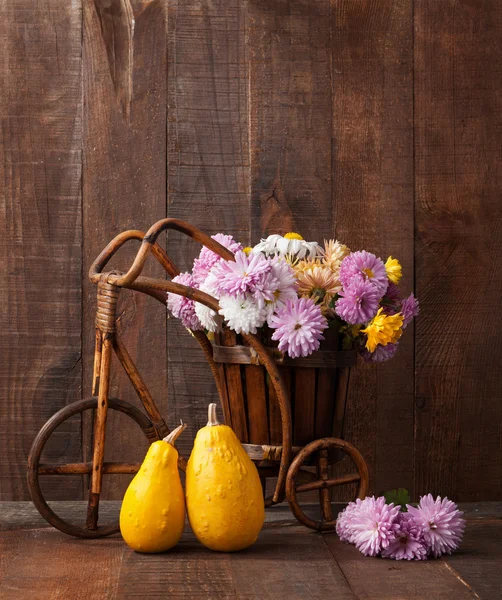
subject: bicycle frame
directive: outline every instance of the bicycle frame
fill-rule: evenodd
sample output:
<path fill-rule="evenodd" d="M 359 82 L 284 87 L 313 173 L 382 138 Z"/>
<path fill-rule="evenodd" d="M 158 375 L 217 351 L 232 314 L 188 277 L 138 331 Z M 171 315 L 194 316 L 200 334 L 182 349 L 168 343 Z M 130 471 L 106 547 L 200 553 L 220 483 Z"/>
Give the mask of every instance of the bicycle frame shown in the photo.
<path fill-rule="evenodd" d="M 169 430 L 140 374 L 116 331 L 116 305 L 122 287 L 148 294 L 164 304 L 168 292 L 178 294 L 202 303 L 215 311 L 219 309 L 217 300 L 204 292 L 170 281 L 140 276 L 149 254 L 153 255 L 171 277 L 178 275 L 179 270 L 166 253 L 156 242 L 161 232 L 170 229 L 177 230 L 191 237 L 227 260 L 233 260 L 233 254 L 213 239 L 187 223 L 176 219 L 163 219 L 152 226 L 146 235 L 139 231 L 124 232 L 113 239 L 92 264 L 89 274 L 90 281 L 98 285 L 96 321 L 96 339 L 93 376 L 93 394 L 98 396 L 94 426 L 94 442 L 91 483 L 86 523 L 88 529 L 97 529 L 99 501 L 101 492 L 112 352 L 115 352 L 152 422 L 158 437 L 163 438 L 168 434 Z M 242 336 L 254 350 L 262 364 L 266 366 L 276 393 L 281 415 L 282 427 L 282 450 L 277 481 L 272 503 L 281 502 L 284 497 L 285 481 L 292 454 L 291 439 L 291 415 L 287 392 L 276 364 L 258 338 L 250 333 Z M 103 272 L 105 266 L 122 245 L 130 240 L 141 240 L 141 246 L 128 272 L 124 274 L 117 271 Z M 202 331 L 191 331 L 204 351 L 214 377 L 226 420 L 229 412 L 225 389 L 221 385 L 218 368 L 213 359 L 212 345 Z"/>
<path fill-rule="evenodd" d="M 135 230 L 122 233 L 109 243 L 91 266 L 89 277 L 97 286 L 96 334 L 92 389 L 94 397 L 78 400 L 60 409 L 43 426 L 33 442 L 28 459 L 27 478 L 31 496 L 37 508 L 47 521 L 64 532 L 82 538 L 99 538 L 119 532 L 119 523 L 97 527 L 103 473 L 134 474 L 140 467 L 140 463 L 104 462 L 104 451 L 108 410 L 122 412 L 137 423 L 150 444 L 165 437 L 169 429 L 130 355 L 117 332 L 117 303 L 122 288 L 142 292 L 156 299 L 165 307 L 168 293 L 174 293 L 201 303 L 215 311 L 219 310 L 218 300 L 203 292 L 168 280 L 142 276 L 141 272 L 150 253 L 160 263 L 171 278 L 179 274 L 177 267 L 156 241 L 161 232 L 170 229 L 177 230 L 194 239 L 227 260 L 233 260 L 233 254 L 210 237 L 187 223 L 174 219 L 162 219 L 145 234 Z M 229 373 L 247 379 L 247 365 L 258 365 L 261 377 L 265 368 L 267 378 L 268 402 L 273 398 L 275 409 L 279 408 L 281 425 L 281 445 L 277 445 L 279 429 L 274 430 L 274 445 L 259 443 L 243 443 L 244 450 L 257 464 L 263 484 L 267 476 L 278 477 L 273 495 L 265 498 L 265 506 L 280 503 L 286 496 L 295 517 L 306 526 L 319 531 L 335 529 L 336 524 L 331 511 L 329 488 L 339 485 L 356 484 L 358 498 L 366 497 L 369 481 L 368 468 L 359 451 L 349 443 L 337 437 L 321 437 L 292 448 L 291 401 L 278 367 L 285 364 L 285 358 L 274 347 L 266 348 L 255 334 L 240 334 L 243 345 L 225 343 L 231 330 L 223 330 L 224 340 L 216 341 L 214 346 L 202 331 L 190 331 L 199 343 L 211 368 L 227 424 L 242 424 L 242 393 L 228 377 Z M 92 462 L 68 463 L 42 463 L 41 457 L 46 444 L 55 430 L 68 419 L 85 411 L 94 411 L 94 437 Z M 79 475 L 90 474 L 91 478 L 85 526 L 74 524 L 58 516 L 44 498 L 39 479 L 39 475 Z M 340 351 L 335 347 L 300 363 L 295 359 L 294 367 L 342 369 L 337 378 L 338 387 L 334 398 L 326 391 L 323 402 L 333 402 L 343 410 L 347 394 L 348 372 L 346 367 L 355 366 L 356 352 Z M 140 399 L 146 414 L 131 403 L 109 397 L 111 361 L 114 352 Z M 126 273 L 103 270 L 114 254 L 129 240 L 141 241 L 141 245 L 131 267 Z M 328 468 L 331 453 L 337 451 L 349 456 L 358 471 L 331 479 Z M 305 514 L 297 500 L 297 493 L 319 490 L 321 520 L 316 521 Z M 302 465 L 311 465 L 315 459 L 317 466 L 317 475 L 303 469 Z M 182 470 L 186 464 L 184 457 L 180 457 L 178 463 Z M 299 476 L 308 477 L 308 483 L 300 483 Z"/>

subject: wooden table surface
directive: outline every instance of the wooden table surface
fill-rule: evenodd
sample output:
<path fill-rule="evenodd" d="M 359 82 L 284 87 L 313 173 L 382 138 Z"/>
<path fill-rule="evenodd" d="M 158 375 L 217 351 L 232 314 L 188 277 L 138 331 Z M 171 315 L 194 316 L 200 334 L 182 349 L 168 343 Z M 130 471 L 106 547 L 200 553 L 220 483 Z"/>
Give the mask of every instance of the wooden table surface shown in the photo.
<path fill-rule="evenodd" d="M 354 599 L 391 600 L 395 599 L 458 600 L 480 598 L 493 600 L 502 596 L 502 503 L 486 503 L 463 505 L 469 522 L 460 552 L 445 559 L 409 563 L 363 557 L 355 548 L 340 542 L 335 534 L 317 534 L 297 524 L 285 507 L 269 508 L 265 525 L 256 544 L 248 550 L 233 554 L 214 553 L 199 545 L 188 530 L 174 551 L 157 555 L 141 555 L 130 550 L 119 536 L 98 540 L 81 540 L 67 536 L 48 526 L 30 502 L 2 502 L 0 506 L 0 599 L 53 599 L 76 600 L 81 599 L 177 598 L 282 600 L 307 599 Z M 61 515 L 82 514 L 82 503 L 54 503 Z M 102 503 L 101 514 L 117 514 L 120 503 Z"/>

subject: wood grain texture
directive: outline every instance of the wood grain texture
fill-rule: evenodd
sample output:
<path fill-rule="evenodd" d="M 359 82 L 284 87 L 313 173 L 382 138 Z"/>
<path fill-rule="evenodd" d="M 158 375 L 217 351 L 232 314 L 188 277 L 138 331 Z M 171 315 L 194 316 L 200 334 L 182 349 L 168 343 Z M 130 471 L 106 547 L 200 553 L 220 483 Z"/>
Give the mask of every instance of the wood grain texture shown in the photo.
<path fill-rule="evenodd" d="M 240 365 L 226 364 L 225 369 L 226 385 L 232 424 L 232 428 L 240 441 L 246 443 L 249 441 L 247 420 L 244 388 L 242 380 L 241 369 Z M 221 335 L 223 344 L 232 345 L 236 344 L 236 335 L 232 330 L 225 328 Z"/>
<path fill-rule="evenodd" d="M 254 546 L 242 552 L 230 554 L 211 552 L 196 542 L 193 534 L 187 534 L 173 552 L 155 555 L 143 555 L 125 550 L 118 592 L 118 597 L 125 599 L 136 598 L 164 598 L 167 594 L 171 598 L 204 598 L 209 600 L 214 598 L 252 600 L 259 598 L 264 600 L 295 599 L 311 598 L 320 600 L 332 593 L 343 600 L 355 598 L 341 572 L 332 559 L 320 536 L 305 535 L 305 531 L 297 526 L 285 528 L 264 528 Z M 305 569 L 316 569 L 316 578 L 305 577 Z"/>
<path fill-rule="evenodd" d="M 83 77 L 85 102 L 84 119 L 83 228 L 84 278 L 92 261 L 113 236 L 126 229 L 146 229 L 154 222 L 166 216 L 166 72 L 167 64 L 166 23 L 167 15 L 164 0 L 115 0 L 108 2 L 84 2 L 83 57 Z M 145 296 L 124 290 L 120 295 L 118 307 L 118 331 L 161 411 L 167 413 L 167 387 L 165 339 L 166 315 L 161 306 Z M 122 419 L 107 423 L 106 460 L 122 459 L 129 462 L 141 461 L 145 448 L 143 436 L 132 421 Z M 92 360 L 94 349 L 94 320 L 96 287 L 85 280 L 83 301 L 84 331 L 84 390 L 91 390 Z M 138 404 L 136 395 L 118 361 L 112 363 L 111 395 Z M 103 497 L 108 498 L 121 498 L 129 476 L 106 476 L 103 481 Z M 133 241 L 131 246 L 124 247 L 112 268 L 128 268 L 139 246 Z M 147 274 L 164 277 L 162 268 L 155 266 L 146 270 Z M 130 79 L 130 94 L 123 88 Z M 134 18 L 134 35 L 130 32 Z"/>
<path fill-rule="evenodd" d="M 303 368 L 295 371 L 295 379 L 294 410 L 293 445 L 303 446 L 310 442 L 314 439 L 315 416 L 316 400 L 316 369 Z"/>
<path fill-rule="evenodd" d="M 500 550 L 501 550 L 500 539 L 502 532 L 502 521 L 498 519 L 481 519 L 474 521 L 469 520 L 460 551 L 447 557 L 446 561 L 452 570 L 467 583 L 477 593 L 480 598 L 492 598 L 495 589 L 502 589 L 502 576 Z M 470 515 L 466 514 L 468 519 Z"/>
<path fill-rule="evenodd" d="M 36 432 L 54 412 L 79 397 L 81 382 L 81 197 L 80 189 L 82 124 L 81 113 L 81 2 L 65 3 L 45 0 L 29 7 L 26 2 L 0 2 L 0 205 L 0 430 L 0 499 L 28 499 L 25 477 L 27 455 Z M 59 432 L 59 443 L 51 446 L 50 459 L 80 459 L 80 422 L 74 422 L 70 428 Z M 81 493 L 80 477 L 66 485 L 57 477 L 46 489 L 48 496 L 70 499 Z"/>
<path fill-rule="evenodd" d="M 269 444 L 268 412 L 267 408 L 266 379 L 266 375 L 261 367 L 250 365 L 245 367 L 246 397 L 248 416 L 249 442 L 253 444 Z"/>
<path fill-rule="evenodd" d="M 218 0 L 208 3 L 195 0 L 183 1 L 173 0 L 169 2 L 168 37 L 168 215 L 186 220 L 213 235 L 218 232 L 230 234 L 246 245 L 250 242 L 249 225 L 248 79 L 245 40 L 245 4 L 237 0 Z M 190 425 L 177 445 L 182 453 L 189 454 L 196 431 L 204 425 L 208 402 L 216 400 L 216 389 L 210 370 L 197 344 L 176 319 L 170 319 L 168 329 L 169 397 L 170 417 L 176 421 L 182 418 Z M 182 271 L 191 269 L 193 259 L 201 248 L 178 234 L 169 234 L 168 251 Z"/>
<path fill-rule="evenodd" d="M 117 588 L 125 545 L 120 537 L 111 538 L 100 544 L 95 541 L 86 544 L 79 540 L 66 536 L 55 530 L 32 529 L 23 531 L 8 531 L 1 534 L 0 547 L 5 565 L 3 577 L 0 581 L 2 600 L 16 600 L 29 597 L 35 600 L 51 600 L 57 598 L 71 598 L 77 600 L 83 600 L 87 598 L 99 598 L 105 600 L 117 598 Z"/>
<path fill-rule="evenodd" d="M 274 233 L 299 232 L 306 239 L 322 240 L 331 234 L 331 116 L 332 112 L 330 26 L 331 7 L 329 1 L 287 0 L 253 0 L 248 3 L 247 45 L 249 50 L 250 74 L 250 99 L 251 213 L 251 229 L 253 240 Z"/>
<path fill-rule="evenodd" d="M 385 259 L 390 255 L 398 257 L 403 266 L 403 291 L 412 292 L 414 263 L 413 246 L 413 48 L 412 1 L 396 2 L 367 0 L 360 2 L 341 1 L 334 2 L 332 41 L 333 61 L 333 209 L 331 225 L 338 238 L 354 250 L 363 248 Z M 372 480 L 372 490 L 376 492 L 398 486 L 413 490 L 413 331 L 409 328 L 394 359 L 386 365 L 361 365 L 351 373 L 344 437 L 360 450 L 368 463 Z"/>
<path fill-rule="evenodd" d="M 467 500 L 500 498 L 502 491 L 501 471 L 502 417 L 500 390 L 502 345 L 500 341 L 502 274 L 499 267 L 502 245 L 502 220 L 500 206 L 500 175 L 502 164 L 500 148 L 502 25 L 502 6 L 496 1 L 481 3 L 443 2 L 419 2 L 415 8 L 415 149 L 417 292 L 422 304 L 422 315 L 417 323 L 416 353 L 415 470 L 417 492 L 432 491 Z"/>
<path fill-rule="evenodd" d="M 349 583 L 356 598 L 376 600 L 389 600 L 441 598 L 441 600 L 475 600 L 479 598 L 472 589 L 453 572 L 449 568 L 444 560 L 431 560 L 418 562 L 408 561 L 391 562 L 383 559 L 369 559 L 361 554 L 354 546 L 343 543 L 335 535 L 325 535 L 324 540 Z"/>
<path fill-rule="evenodd" d="M 267 512 L 265 525 L 255 545 L 242 552 L 230 554 L 211 552 L 196 542 L 192 534 L 187 530 L 178 546 L 171 551 L 156 555 L 139 554 L 130 550 L 118 536 L 102 540 L 76 540 L 46 527 L 31 502 L 6 503 L 0 503 L 0 597 L 6 600 L 28 597 L 36 599 L 57 598 L 149 599 L 156 598 L 236 598 L 246 600 L 325 598 L 388 600 L 412 599 L 416 600 L 498 598 L 502 581 L 500 566 L 502 549 L 499 542 L 502 528 L 500 503 L 484 503 L 462 507 L 468 520 L 463 546 L 459 552 L 439 560 L 408 562 L 366 558 L 351 546 L 342 543 L 332 534 L 314 534 L 295 524 L 287 507 L 277 507 Z M 85 503 L 59 502 L 57 511 L 67 517 L 80 515 Z M 101 509 L 108 520 L 118 515 L 120 502 L 102 502 Z M 342 505 L 333 505 L 335 515 Z M 316 518 L 311 506 L 309 515 Z"/>

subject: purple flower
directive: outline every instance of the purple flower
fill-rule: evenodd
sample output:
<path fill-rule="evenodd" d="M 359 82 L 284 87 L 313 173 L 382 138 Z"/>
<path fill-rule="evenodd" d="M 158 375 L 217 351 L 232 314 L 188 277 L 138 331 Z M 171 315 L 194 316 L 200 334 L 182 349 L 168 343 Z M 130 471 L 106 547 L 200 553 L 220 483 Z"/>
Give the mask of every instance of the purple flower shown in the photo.
<path fill-rule="evenodd" d="M 429 494 L 420 498 L 420 502 L 417 508 L 407 504 L 408 512 L 415 522 L 422 530 L 423 537 L 428 550 L 434 557 L 438 557 L 444 554 L 451 554 L 452 551 L 457 549 L 461 543 L 465 526 L 465 521 L 462 517 L 463 513 L 457 509 L 457 505 L 447 498 L 442 498 L 438 496 L 435 501 L 431 494 Z"/>
<path fill-rule="evenodd" d="M 358 251 L 350 254 L 343 259 L 340 269 L 340 280 L 345 289 L 349 287 L 354 280 L 366 280 L 372 283 L 378 291 L 380 298 L 384 295 L 387 289 L 389 281 L 384 263 L 373 254 L 363 251 Z"/>
<path fill-rule="evenodd" d="M 203 328 L 195 312 L 195 302 L 183 296 L 173 293 L 168 293 L 167 300 L 167 305 L 172 314 L 177 318 L 179 318 L 185 327 L 194 330 L 201 330 Z M 198 286 L 191 273 L 182 273 L 172 279 L 172 281 L 193 288 L 197 288 Z"/>
<path fill-rule="evenodd" d="M 398 285 L 394 284 L 393 282 L 389 281 L 388 287 L 385 294 L 384 299 L 390 303 L 397 303 L 401 298 L 401 294 Z"/>
<path fill-rule="evenodd" d="M 403 330 L 419 313 L 419 303 L 412 292 L 412 294 L 403 300 L 402 302 L 400 311 L 403 316 Z"/>
<path fill-rule="evenodd" d="M 211 269 L 217 262 L 224 260 L 222 257 L 205 247 L 203 247 L 200 252 L 199 257 L 194 260 L 193 271 L 193 276 L 196 282 L 200 285 L 205 280 Z M 242 249 L 242 245 L 234 240 L 232 236 L 219 233 L 211 236 L 213 239 L 234 253 Z"/>
<path fill-rule="evenodd" d="M 381 305 L 385 314 L 394 315 L 400 311 L 401 301 L 401 294 L 398 286 L 389 280 L 389 284 L 386 292 L 384 296 L 381 300 Z"/>
<path fill-rule="evenodd" d="M 271 321 L 270 320 L 275 311 L 285 306 L 288 300 L 296 300 L 298 283 L 294 271 L 290 265 L 283 257 L 277 256 L 270 259 L 271 265 L 271 271 L 265 275 L 261 284 L 257 284 L 254 295 L 261 307 L 264 304 L 267 315 L 267 321 Z"/>
<path fill-rule="evenodd" d="M 247 256 L 243 251 L 238 251 L 235 255 L 235 261 L 229 261 L 223 260 L 215 264 L 211 270 L 207 278 L 207 284 L 211 287 L 215 289 L 217 293 L 221 295 L 226 294 L 236 298 L 241 295 L 248 293 L 253 294 L 262 283 L 265 276 L 271 269 L 271 263 L 270 259 L 265 258 L 263 254 L 254 254 Z"/>
<path fill-rule="evenodd" d="M 319 348 L 320 340 L 324 339 L 322 332 L 328 325 L 326 318 L 322 315 L 320 306 L 316 305 L 311 298 L 298 298 L 294 300 L 288 300 L 285 307 L 281 308 L 270 319 L 270 326 L 276 330 L 272 336 L 273 340 L 279 341 L 279 350 L 287 352 L 291 358 L 306 357 Z"/>
<path fill-rule="evenodd" d="M 297 295 L 296 291 L 298 286 L 297 280 L 293 270 L 289 263 L 283 258 L 279 256 L 267 259 L 270 265 L 270 269 L 258 282 L 255 287 L 254 297 L 261 306 L 267 305 L 267 314 L 272 314 L 274 308 L 283 307 L 288 299 L 296 299 Z"/>
<path fill-rule="evenodd" d="M 362 502 L 359 498 L 354 502 L 350 502 L 342 512 L 338 514 L 336 525 L 336 531 L 341 541 L 352 543 L 353 541 L 353 533 L 352 528 L 353 520 Z"/>
<path fill-rule="evenodd" d="M 358 324 L 365 323 L 370 320 L 376 315 L 379 304 L 380 294 L 374 285 L 369 280 L 355 279 L 352 283 L 339 292 L 340 297 L 335 304 L 335 310 L 338 316 L 350 324 Z"/>
<path fill-rule="evenodd" d="M 363 348 L 362 355 L 366 362 L 380 363 L 385 362 L 393 357 L 397 351 L 399 343 L 390 343 L 385 346 L 379 344 L 376 348 L 374 352 L 370 352 L 365 348 Z"/>
<path fill-rule="evenodd" d="M 399 529 L 397 518 L 400 511 L 400 506 L 394 506 L 394 503 L 386 504 L 384 496 L 375 499 L 374 497 L 366 497 L 354 512 L 351 518 L 352 539 L 351 540 L 362 553 L 367 556 L 376 556 L 393 542 Z"/>
<path fill-rule="evenodd" d="M 425 544 L 422 531 L 410 514 L 401 512 L 398 516 L 399 529 L 395 533 L 396 537 L 382 552 L 382 557 L 398 560 L 425 560 L 427 557 L 427 548 Z"/>

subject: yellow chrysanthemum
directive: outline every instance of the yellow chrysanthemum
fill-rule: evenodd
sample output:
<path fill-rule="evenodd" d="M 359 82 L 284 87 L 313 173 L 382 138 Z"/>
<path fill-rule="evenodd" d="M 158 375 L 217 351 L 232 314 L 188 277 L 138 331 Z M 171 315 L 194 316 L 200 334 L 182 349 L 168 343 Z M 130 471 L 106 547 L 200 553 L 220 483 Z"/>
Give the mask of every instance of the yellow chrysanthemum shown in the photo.
<path fill-rule="evenodd" d="M 383 312 L 383 308 L 380 308 L 375 316 L 365 329 L 362 329 L 361 332 L 367 335 L 366 347 L 370 352 L 374 352 L 378 344 L 384 346 L 390 343 L 394 343 L 398 341 L 402 334 L 403 316 L 399 313 L 392 315 L 387 315 Z"/>
<path fill-rule="evenodd" d="M 350 249 L 345 245 L 336 240 L 324 240 L 324 250 L 322 253 L 322 263 L 338 273 L 342 259 L 350 253 Z"/>
<path fill-rule="evenodd" d="M 297 272 L 298 286 L 298 292 L 300 296 L 313 298 L 316 303 L 321 303 L 326 307 L 332 299 L 341 289 L 341 285 L 337 277 L 329 268 L 322 266 L 314 266 L 303 271 Z"/>
<path fill-rule="evenodd" d="M 299 234 L 295 232 L 289 232 L 284 235 L 284 238 L 289 239 L 300 240 L 304 240 L 304 238 Z"/>
<path fill-rule="evenodd" d="M 391 282 L 397 285 L 402 277 L 402 267 L 398 260 L 389 256 L 385 264 L 386 271 L 388 277 Z"/>
<path fill-rule="evenodd" d="M 321 263 L 320 259 L 314 258 L 306 258 L 308 259 L 297 260 L 291 263 L 295 271 L 297 278 L 299 274 L 315 267 L 322 267 L 322 263 Z"/>
<path fill-rule="evenodd" d="M 248 247 L 244 247 L 242 251 L 247 255 L 249 255 L 251 253 L 252 249 L 251 247 L 247 246 Z"/>

